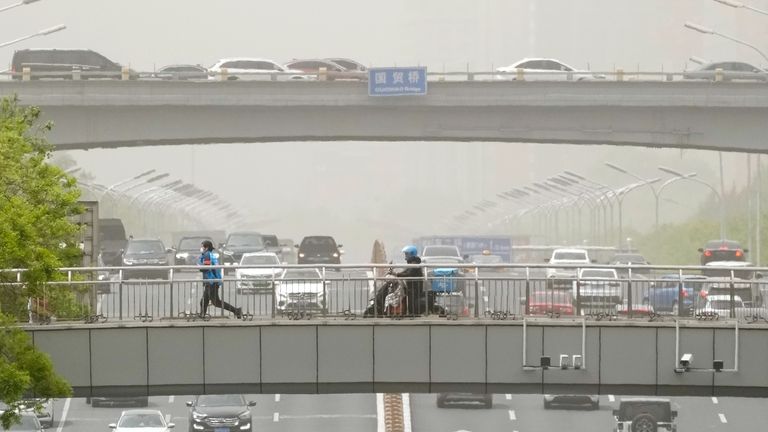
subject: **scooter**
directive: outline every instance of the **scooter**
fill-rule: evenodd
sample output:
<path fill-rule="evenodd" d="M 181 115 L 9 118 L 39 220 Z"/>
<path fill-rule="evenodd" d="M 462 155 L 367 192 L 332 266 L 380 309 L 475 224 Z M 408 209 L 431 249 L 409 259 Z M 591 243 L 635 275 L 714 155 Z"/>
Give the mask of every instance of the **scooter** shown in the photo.
<path fill-rule="evenodd" d="M 384 278 L 383 283 L 379 286 L 374 295 L 369 301 L 369 305 L 363 313 L 363 317 L 373 317 L 396 316 L 402 315 L 405 310 L 405 283 L 395 275 L 394 269 L 390 268 Z"/>

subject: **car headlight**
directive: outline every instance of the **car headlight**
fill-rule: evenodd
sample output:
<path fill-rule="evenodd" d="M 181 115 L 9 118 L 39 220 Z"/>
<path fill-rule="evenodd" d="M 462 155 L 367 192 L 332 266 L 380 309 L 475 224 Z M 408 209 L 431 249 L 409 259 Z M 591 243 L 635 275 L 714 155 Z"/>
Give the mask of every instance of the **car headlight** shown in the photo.
<path fill-rule="evenodd" d="M 297 255 L 301 258 L 305 257 L 305 254 L 304 253 L 300 253 Z"/>
<path fill-rule="evenodd" d="M 339 254 L 335 252 L 334 254 L 333 252 L 333 256 L 334 258 L 338 258 L 339 256 Z"/>
<path fill-rule="evenodd" d="M 193 412 L 192 415 L 193 419 L 198 421 L 207 418 L 207 415 L 205 414 L 200 413 L 196 412 Z"/>
<path fill-rule="evenodd" d="M 176 256 L 176 258 L 181 259 L 187 259 L 189 257 L 189 253 L 178 253 Z"/>

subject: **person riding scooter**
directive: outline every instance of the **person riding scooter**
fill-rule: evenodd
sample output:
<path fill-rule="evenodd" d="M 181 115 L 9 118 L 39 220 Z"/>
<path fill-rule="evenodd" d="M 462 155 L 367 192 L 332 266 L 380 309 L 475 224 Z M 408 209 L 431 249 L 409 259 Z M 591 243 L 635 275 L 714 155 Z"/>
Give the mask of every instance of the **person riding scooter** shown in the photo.
<path fill-rule="evenodd" d="M 407 313 L 410 315 L 420 315 L 427 311 L 427 301 L 424 297 L 424 283 L 423 281 L 424 275 L 422 267 L 411 267 L 395 274 L 397 277 L 405 279 L 405 294 L 407 301 Z M 407 264 L 416 265 L 421 264 L 421 259 L 418 255 L 418 249 L 412 245 L 407 245 L 402 250 Z"/>

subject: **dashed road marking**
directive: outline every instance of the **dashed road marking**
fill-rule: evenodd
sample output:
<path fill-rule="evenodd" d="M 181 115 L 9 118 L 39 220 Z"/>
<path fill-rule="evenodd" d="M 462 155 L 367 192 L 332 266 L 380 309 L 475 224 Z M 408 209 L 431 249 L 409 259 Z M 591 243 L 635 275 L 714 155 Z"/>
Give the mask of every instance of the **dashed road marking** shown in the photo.
<path fill-rule="evenodd" d="M 608 398 L 609 402 L 615 402 L 615 396 L 613 395 L 608 395 Z"/>
<path fill-rule="evenodd" d="M 511 394 L 507 394 L 505 395 L 506 399 L 506 400 L 510 400 L 512 399 L 512 395 Z"/>
<path fill-rule="evenodd" d="M 403 393 L 401 396 L 402 400 L 403 422 L 404 432 L 412 432 L 412 425 L 410 403 L 410 395 L 407 393 Z"/>
<path fill-rule="evenodd" d="M 720 419 L 721 422 L 725 424 L 726 422 L 727 424 L 727 420 L 724 414 L 723 413 L 719 413 L 718 415 Z"/>
<path fill-rule="evenodd" d="M 273 422 L 279 422 L 280 416 L 279 417 L 279 412 L 274 412 L 273 417 Z"/>
<path fill-rule="evenodd" d="M 280 402 L 280 394 L 275 394 L 275 402 Z"/>
<path fill-rule="evenodd" d="M 170 397 L 169 395 L 168 402 L 169 404 L 173 404 L 175 399 L 175 396 L 171 395 Z"/>
<path fill-rule="evenodd" d="M 514 410 L 509 410 L 509 417 L 510 421 L 515 421 L 517 418 Z"/>
<path fill-rule="evenodd" d="M 279 420 L 294 420 L 317 419 L 370 419 L 378 417 L 374 414 L 312 414 L 308 415 L 281 415 Z M 254 416 L 253 418 L 258 418 Z"/>
<path fill-rule="evenodd" d="M 384 407 L 383 393 L 377 393 L 376 396 L 377 418 L 377 432 L 386 432 L 385 416 Z"/>
<path fill-rule="evenodd" d="M 66 422 L 66 420 L 68 412 L 70 406 L 71 398 L 67 398 L 64 405 L 61 417 L 59 420 L 59 424 L 57 430 L 57 432 L 62 432 L 63 429 Z"/>
<path fill-rule="evenodd" d="M 711 400 L 712 398 L 712 402 L 713 404 L 717 404 L 719 403 L 717 397 L 712 397 Z"/>

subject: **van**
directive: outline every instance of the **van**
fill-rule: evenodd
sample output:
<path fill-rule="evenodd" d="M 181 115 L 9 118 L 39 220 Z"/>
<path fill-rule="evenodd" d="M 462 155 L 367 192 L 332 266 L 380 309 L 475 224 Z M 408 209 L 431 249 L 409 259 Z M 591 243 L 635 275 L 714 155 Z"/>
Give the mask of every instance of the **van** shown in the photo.
<path fill-rule="evenodd" d="M 122 66 L 94 51 L 85 49 L 27 49 L 14 52 L 11 65 L 14 79 L 22 79 L 23 68 L 30 68 L 32 79 L 51 78 L 72 79 L 72 72 L 78 70 L 82 72 L 81 79 L 121 79 Z M 130 71 L 130 78 L 135 80 L 138 76 L 134 71 Z"/>
<path fill-rule="evenodd" d="M 127 239 L 124 226 L 120 218 L 105 218 L 99 220 L 98 237 L 100 248 L 99 262 L 108 267 L 118 267 L 122 265 L 122 252 L 125 247 Z"/>

